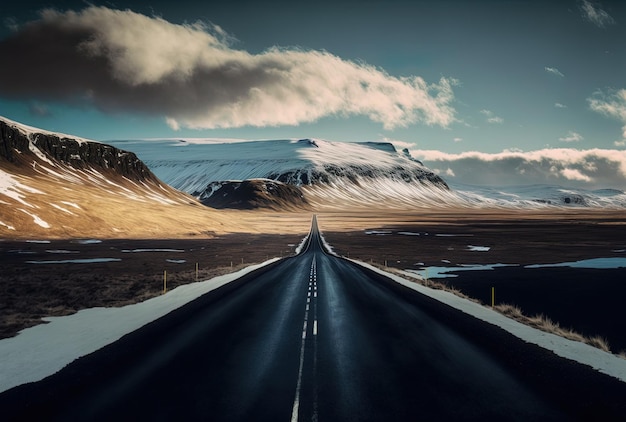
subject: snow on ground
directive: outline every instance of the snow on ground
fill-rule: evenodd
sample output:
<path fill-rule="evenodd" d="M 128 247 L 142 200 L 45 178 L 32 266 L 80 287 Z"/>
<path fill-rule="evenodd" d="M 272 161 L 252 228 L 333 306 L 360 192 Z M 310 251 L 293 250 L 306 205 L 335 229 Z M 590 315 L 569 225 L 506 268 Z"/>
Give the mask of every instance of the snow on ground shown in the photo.
<path fill-rule="evenodd" d="M 4 121 L 8 126 L 16 128 L 26 135 L 30 138 L 37 134 L 44 134 L 54 136 L 61 138 L 66 138 L 73 139 L 80 143 L 87 142 L 93 142 L 100 143 L 97 141 L 89 140 L 71 135 L 60 133 L 47 131 L 42 129 L 33 127 L 20 123 L 14 121 L 7 118 L 3 116 L 0 116 L 0 120 Z"/>
<path fill-rule="evenodd" d="M 351 260 L 356 263 L 388 277 L 396 282 L 416 291 L 462 311 L 479 319 L 502 328 L 517 337 L 529 343 L 535 344 L 552 351 L 559 356 L 587 365 L 603 373 L 614 377 L 626 383 L 626 360 L 586 344 L 574 341 L 527 326 L 505 316 L 489 308 L 442 290 L 435 290 L 382 270 L 362 262 Z"/>
<path fill-rule="evenodd" d="M 33 218 L 33 222 L 41 227 L 46 229 L 51 227 L 50 224 L 40 218 L 40 217 L 21 208 L 18 209 Z"/>
<path fill-rule="evenodd" d="M 221 276 L 205 281 L 180 286 L 165 294 L 140 303 L 119 308 L 95 308 L 82 310 L 70 316 L 44 318 L 48 323 L 22 330 L 16 337 L 0 341 L 0 392 L 21 384 L 40 380 L 58 371 L 77 358 L 93 352 L 117 340 L 123 336 L 159 318 L 193 300 L 256 269 L 279 260 L 275 258 L 263 263 L 251 266 L 234 273 Z M 362 262 L 351 260 L 362 266 L 384 275 L 401 284 L 484 321 L 498 326 L 527 342 L 535 344 L 552 351 L 558 355 L 590 366 L 597 370 L 626 382 L 626 360 L 583 343 L 573 341 L 526 326 L 488 308 L 441 290 L 434 290 L 393 274 L 388 273 Z M 332 249 L 321 236 L 322 244 L 333 254 Z M 308 234 L 298 248 L 298 254 L 308 238 Z"/>
<path fill-rule="evenodd" d="M 0 226 L 4 226 L 5 227 L 9 230 L 15 230 L 15 227 L 7 224 L 1 221 L 0 222 Z"/>
<path fill-rule="evenodd" d="M 118 262 L 122 260 L 118 258 L 86 258 L 84 259 L 78 259 L 56 260 L 31 260 L 26 262 L 30 264 L 80 264 L 99 263 Z"/>
<path fill-rule="evenodd" d="M 248 267 L 234 273 L 217 277 L 204 281 L 180 286 L 165 294 L 140 303 L 119 308 L 95 308 L 82 310 L 70 316 L 43 318 L 49 323 L 35 326 L 21 331 L 16 337 L 0 340 L 0 392 L 21 384 L 40 380 L 58 371 L 75 359 L 93 352 L 105 346 L 180 307 L 200 296 L 236 279 L 256 269 L 278 260 L 274 258 L 262 263 Z"/>
<path fill-rule="evenodd" d="M 25 196 L 24 191 L 30 193 L 39 194 L 43 194 L 43 192 L 23 184 L 18 181 L 10 174 L 0 169 L 0 194 L 5 195 L 26 206 L 33 208 L 33 205 L 24 200 Z"/>
<path fill-rule="evenodd" d="M 609 257 L 607 258 L 596 258 L 570 262 L 546 264 L 537 264 L 527 265 L 523 268 L 538 268 L 561 267 L 579 268 L 602 269 L 609 269 L 626 268 L 626 258 L 620 257 Z"/>
<path fill-rule="evenodd" d="M 72 212 L 56 204 L 52 203 L 50 203 L 51 206 L 61 211 L 70 215 L 77 215 Z"/>

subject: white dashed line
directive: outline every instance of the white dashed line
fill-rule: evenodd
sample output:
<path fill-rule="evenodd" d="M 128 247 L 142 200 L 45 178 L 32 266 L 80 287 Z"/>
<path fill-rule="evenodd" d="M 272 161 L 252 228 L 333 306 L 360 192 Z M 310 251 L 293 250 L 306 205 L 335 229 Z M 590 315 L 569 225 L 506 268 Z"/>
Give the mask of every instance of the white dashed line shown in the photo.
<path fill-rule="evenodd" d="M 294 403 L 293 404 L 291 422 L 298 422 L 299 412 L 300 396 L 301 392 L 304 361 L 304 356 L 307 333 L 309 315 L 311 299 L 311 293 L 313 290 L 313 296 L 317 299 L 316 270 L 316 263 L 314 257 L 311 266 L 310 277 L 309 282 L 302 333 L 299 367 Z M 313 336 L 317 336 L 317 308 L 314 303 L 314 312 L 312 334 Z M 314 405 L 314 419 L 317 420 L 317 393 L 316 391 L 313 407 Z M 315 352 L 314 361 L 316 367 L 317 353 L 317 341 L 315 337 Z"/>

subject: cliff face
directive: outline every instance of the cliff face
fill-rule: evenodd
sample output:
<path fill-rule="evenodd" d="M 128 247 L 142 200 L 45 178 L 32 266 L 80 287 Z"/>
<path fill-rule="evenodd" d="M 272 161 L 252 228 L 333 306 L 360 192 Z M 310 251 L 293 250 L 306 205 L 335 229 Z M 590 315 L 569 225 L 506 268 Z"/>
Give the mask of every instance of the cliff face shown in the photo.
<path fill-rule="evenodd" d="M 43 156 L 53 162 L 62 163 L 77 169 L 97 168 L 110 170 L 120 175 L 136 181 L 156 181 L 157 179 L 148 168 L 134 153 L 121 150 L 108 145 L 90 141 L 81 141 L 46 133 L 26 133 L 17 127 L 0 120 L 0 159 L 19 165 L 24 155 L 30 156 L 38 154 L 32 149 L 33 146 L 41 152 Z"/>

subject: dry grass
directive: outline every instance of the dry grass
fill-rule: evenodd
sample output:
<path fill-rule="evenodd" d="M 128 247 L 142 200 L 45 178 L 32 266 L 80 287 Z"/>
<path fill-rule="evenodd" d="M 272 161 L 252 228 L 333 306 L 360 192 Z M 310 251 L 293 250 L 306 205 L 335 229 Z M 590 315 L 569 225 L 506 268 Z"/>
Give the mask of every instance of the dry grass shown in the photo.
<path fill-rule="evenodd" d="M 498 312 L 508 317 L 531 327 L 566 338 L 570 340 L 581 342 L 609 353 L 612 353 L 607 339 L 600 336 L 585 336 L 569 328 L 561 327 L 559 323 L 552 320 L 546 316 L 541 314 L 530 317 L 524 314 L 521 308 L 515 305 L 507 304 L 498 304 L 493 308 Z M 435 281 L 425 278 L 415 278 L 414 280 L 420 284 L 431 289 L 447 291 L 457 296 L 479 303 L 479 301 L 467 296 L 459 290 L 444 283 Z M 370 264 L 385 271 L 398 274 L 405 277 L 407 275 L 402 271 L 372 262 Z M 626 351 L 622 351 L 616 355 L 626 359 Z"/>
<path fill-rule="evenodd" d="M 506 316 L 516 320 L 522 323 L 546 332 L 554 334 L 571 340 L 585 343 L 609 353 L 612 353 L 607 340 L 599 336 L 588 337 L 576 332 L 569 328 L 561 327 L 559 323 L 552 320 L 546 316 L 541 314 L 533 316 L 526 316 L 521 309 L 517 306 L 509 304 L 499 304 L 494 307 L 495 310 Z"/>

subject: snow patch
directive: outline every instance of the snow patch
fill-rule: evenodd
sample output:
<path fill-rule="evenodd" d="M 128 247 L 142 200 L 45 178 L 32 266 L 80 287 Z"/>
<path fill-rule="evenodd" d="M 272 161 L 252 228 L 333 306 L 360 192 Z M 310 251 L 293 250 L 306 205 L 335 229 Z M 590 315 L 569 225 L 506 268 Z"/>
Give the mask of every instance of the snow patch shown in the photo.
<path fill-rule="evenodd" d="M 56 204 L 52 203 L 50 203 L 51 206 L 57 209 L 70 215 L 77 215 L 72 212 Z"/>
<path fill-rule="evenodd" d="M 303 239 L 300 244 L 296 247 L 295 251 L 296 255 L 300 254 L 304 246 L 308 240 L 310 236 L 310 233 L 309 232 Z"/>
<path fill-rule="evenodd" d="M 27 263 L 32 264 L 81 264 L 100 263 L 117 262 L 122 260 L 118 258 L 86 258 L 84 259 L 80 259 L 58 260 L 36 260 L 26 261 Z"/>
<path fill-rule="evenodd" d="M 73 241 L 76 243 L 85 245 L 88 244 L 97 244 L 102 243 L 102 240 L 94 239 L 81 239 L 83 240 L 79 240 Z"/>
<path fill-rule="evenodd" d="M 469 251 L 482 252 L 486 252 L 490 250 L 490 247 L 484 246 L 468 245 L 467 248 Z"/>
<path fill-rule="evenodd" d="M 38 194 L 43 194 L 43 192 L 19 182 L 10 174 L 0 169 L 0 193 L 9 197 L 22 204 L 31 208 L 35 207 L 24 200 L 25 196 L 23 192 Z"/>
<path fill-rule="evenodd" d="M 551 351 L 560 356 L 592 367 L 600 372 L 626 382 L 626 360 L 581 342 L 574 341 L 524 325 L 493 310 L 445 291 L 431 289 L 419 284 L 356 260 L 350 261 L 383 275 L 402 285 L 462 311 L 467 314 L 489 323 L 500 327 L 524 341 L 537 345 Z"/>
<path fill-rule="evenodd" d="M 81 209 L 80 206 L 75 203 L 67 201 L 60 201 L 62 204 L 70 206 L 80 210 Z"/>
<path fill-rule="evenodd" d="M 119 308 L 94 308 L 82 310 L 72 315 L 60 317 L 47 317 L 43 319 L 50 323 L 35 326 L 22 330 L 16 337 L 0 340 L 0 375 L 0 393 L 20 384 L 38 381 L 58 371 L 76 359 L 93 352 L 105 346 L 180 307 L 202 295 L 218 288 L 256 269 L 277 261 L 280 258 L 273 258 L 263 263 L 251 266 L 230 274 L 224 275 L 200 282 L 179 286 L 165 294 L 140 303 Z"/>
<path fill-rule="evenodd" d="M 626 258 L 620 257 L 610 257 L 608 258 L 598 258 L 582 260 L 573 262 L 569 262 L 546 264 L 533 264 L 524 266 L 524 268 L 532 269 L 541 268 L 564 267 L 594 269 L 611 269 L 626 268 Z"/>
<path fill-rule="evenodd" d="M 47 228 L 45 229 L 52 227 L 48 223 L 35 214 L 29 212 L 21 208 L 19 210 L 32 217 L 35 224 L 39 225 L 40 227 Z"/>
<path fill-rule="evenodd" d="M 133 253 L 154 252 L 167 252 L 184 253 L 185 251 L 186 250 L 174 249 L 134 249 L 130 250 L 128 249 L 124 249 L 120 252 L 127 253 Z"/>
<path fill-rule="evenodd" d="M 5 223 L 1 221 L 0 222 L 0 226 L 4 226 L 5 227 L 9 230 L 16 230 L 15 227 L 12 226 Z"/>
<path fill-rule="evenodd" d="M 79 143 L 90 142 L 99 143 L 99 142 L 78 137 L 61 133 L 52 132 L 37 128 L 22 124 L 11 120 L 3 116 L 0 116 L 0 120 L 4 121 L 8 126 L 12 127 L 17 129 L 25 135 L 30 138 L 34 135 L 39 134 L 43 134 L 52 136 L 56 136 L 62 139 L 63 138 L 73 139 Z"/>

